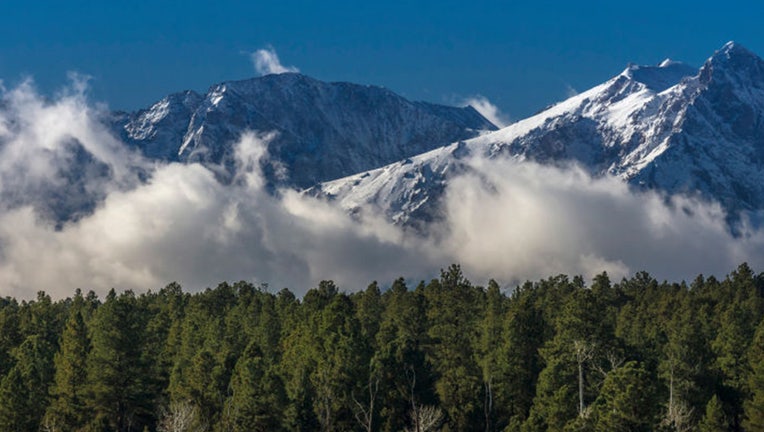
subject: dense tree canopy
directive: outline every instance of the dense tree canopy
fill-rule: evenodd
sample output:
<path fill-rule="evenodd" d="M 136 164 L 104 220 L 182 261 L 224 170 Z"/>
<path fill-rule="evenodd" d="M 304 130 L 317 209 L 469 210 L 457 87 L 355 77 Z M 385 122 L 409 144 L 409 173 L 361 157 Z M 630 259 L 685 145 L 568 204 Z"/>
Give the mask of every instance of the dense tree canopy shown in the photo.
<path fill-rule="evenodd" d="M 722 280 L 699 276 L 689 284 L 660 282 L 645 271 L 616 283 L 603 272 L 588 285 L 582 278 L 559 275 L 504 291 L 492 280 L 485 288 L 468 281 L 457 264 L 442 271 L 440 277 L 410 289 L 402 278 L 388 285 L 373 283 L 361 290 L 323 281 L 299 300 L 287 288 L 275 294 L 246 282 L 226 284 L 194 294 L 184 293 L 178 283 L 144 294 L 110 292 L 104 299 L 77 291 L 72 298 L 55 301 L 41 292 L 34 301 L 0 300 L 0 431 L 388 431 L 678 431 L 759 431 L 764 426 L 764 278 L 744 263 Z"/>

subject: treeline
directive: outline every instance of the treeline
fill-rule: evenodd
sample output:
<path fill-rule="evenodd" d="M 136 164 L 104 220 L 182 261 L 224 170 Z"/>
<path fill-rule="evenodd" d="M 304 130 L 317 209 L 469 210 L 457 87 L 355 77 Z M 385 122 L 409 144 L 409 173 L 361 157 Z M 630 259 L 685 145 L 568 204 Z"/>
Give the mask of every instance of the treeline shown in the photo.
<path fill-rule="evenodd" d="M 493 280 L 485 287 L 473 286 L 454 264 L 438 278 L 410 289 L 401 278 L 383 292 L 375 282 L 362 292 L 344 293 L 327 280 L 298 299 L 287 289 L 275 293 L 242 281 L 189 295 L 176 284 L 144 294 L 110 292 L 103 300 L 92 293 L 54 302 L 42 292 L 33 302 L 0 299 L 0 431 L 513 431 L 764 431 L 764 277 L 743 264 L 723 280 L 698 276 L 691 284 L 659 282 L 644 271 L 614 284 L 603 272 L 587 286 L 581 277 L 558 276 L 522 285 L 505 296 Z"/>

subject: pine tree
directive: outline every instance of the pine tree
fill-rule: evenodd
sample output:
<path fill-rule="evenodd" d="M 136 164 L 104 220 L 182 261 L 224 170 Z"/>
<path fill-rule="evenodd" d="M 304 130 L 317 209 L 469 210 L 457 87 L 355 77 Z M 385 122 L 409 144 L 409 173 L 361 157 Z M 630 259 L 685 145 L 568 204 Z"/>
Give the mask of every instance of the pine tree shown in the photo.
<path fill-rule="evenodd" d="M 657 402 L 649 373 L 640 365 L 635 362 L 628 362 L 621 367 L 609 373 L 603 384 L 600 394 L 594 404 L 592 415 L 595 419 L 595 430 L 603 432 L 647 432 L 655 430 Z"/>
<path fill-rule="evenodd" d="M 141 429 L 153 421 L 154 403 L 153 396 L 149 391 L 150 370 L 143 355 L 145 318 L 138 308 L 134 294 L 128 291 L 118 297 L 112 289 L 105 303 L 96 311 L 91 328 L 91 350 L 88 357 L 88 406 L 97 422 L 106 420 L 112 430 L 123 432 Z"/>
<path fill-rule="evenodd" d="M 62 430 L 76 430 L 87 424 L 89 411 L 85 403 L 87 399 L 86 393 L 87 387 L 87 357 L 89 350 L 89 340 L 84 320 L 79 310 L 73 310 L 62 335 L 60 347 L 54 358 L 55 372 L 55 383 L 51 390 L 53 401 L 46 413 L 46 423 Z"/>
<path fill-rule="evenodd" d="M 37 424 L 33 407 L 30 406 L 29 401 L 27 383 L 19 368 L 13 367 L 0 383 L 0 430 L 11 432 L 23 432 L 36 430 Z"/>
<path fill-rule="evenodd" d="M 482 422 L 481 401 L 476 401 L 472 395 L 482 394 L 481 375 L 480 368 L 475 359 L 474 347 L 478 338 L 478 318 L 476 300 L 478 291 L 467 281 L 458 265 L 453 265 L 441 273 L 441 278 L 432 282 L 424 291 L 428 304 L 427 314 L 431 343 L 428 350 L 435 370 L 438 376 L 435 386 L 437 394 L 446 413 L 449 430 L 465 430 Z"/>
<path fill-rule="evenodd" d="M 286 410 L 286 422 L 289 429 L 296 431 L 314 431 L 320 428 L 317 417 L 313 409 L 316 391 L 309 377 L 316 368 L 317 349 L 313 337 L 313 329 L 307 319 L 298 320 L 299 313 L 295 312 L 290 330 L 283 340 L 284 350 L 280 365 L 281 372 L 288 398 L 290 402 Z"/>
<path fill-rule="evenodd" d="M 346 295 L 336 295 L 322 312 L 317 315 L 316 329 L 317 349 L 318 355 L 315 367 L 310 378 L 316 392 L 314 409 L 324 431 L 352 429 L 356 421 L 353 412 L 352 395 L 360 392 L 359 386 L 364 382 L 362 371 L 365 365 L 357 360 L 363 358 L 363 346 L 359 324 L 354 315 L 352 304 Z"/>
<path fill-rule="evenodd" d="M 53 347 L 42 336 L 33 335 L 28 337 L 14 352 L 16 363 L 9 373 L 0 384 L 0 430 L 37 430 L 48 403 L 48 388 L 53 378 L 53 364 L 52 360 L 54 353 Z"/>
<path fill-rule="evenodd" d="M 526 420 L 532 405 L 536 390 L 536 381 L 541 370 L 541 359 L 539 352 L 543 342 L 544 325 L 541 312 L 534 303 L 536 290 L 529 284 L 524 287 L 519 287 L 511 297 L 508 310 L 504 324 L 502 344 L 499 348 L 500 352 L 500 361 L 498 365 L 502 377 L 500 381 L 502 385 L 497 387 L 498 399 L 503 402 L 497 404 L 505 405 L 511 422 L 515 425 L 512 430 L 517 430 L 519 424 Z"/>
<path fill-rule="evenodd" d="M 585 415 L 588 406 L 595 397 L 596 390 L 592 379 L 595 354 L 606 347 L 608 341 L 614 339 L 611 326 L 603 325 L 602 306 L 589 290 L 584 289 L 580 281 L 572 283 L 564 277 L 559 277 L 548 282 L 554 286 L 547 295 L 560 298 L 552 301 L 562 301 L 562 307 L 557 309 L 555 320 L 555 336 L 546 342 L 540 352 L 546 367 L 539 373 L 534 402 L 524 429 L 531 431 L 547 430 L 560 432 L 570 422 Z"/>
<path fill-rule="evenodd" d="M 750 396 L 744 403 L 744 415 L 743 426 L 746 431 L 764 430 L 764 320 L 762 320 L 758 326 L 757 330 L 747 356 L 751 371 L 748 381 Z"/>
<path fill-rule="evenodd" d="M 485 298 L 484 313 L 480 327 L 480 336 L 478 349 L 479 363 L 482 372 L 483 392 L 484 396 L 483 405 L 484 422 L 486 431 L 502 429 L 508 418 L 505 411 L 508 401 L 500 399 L 501 392 L 496 388 L 505 385 L 500 365 L 502 361 L 500 347 L 503 340 L 502 336 L 505 313 L 505 298 L 502 294 L 498 285 L 495 281 L 491 279 L 485 292 Z"/>
<path fill-rule="evenodd" d="M 18 303 L 14 300 L 3 301 L 3 306 L 0 310 L 0 377 L 5 376 L 15 364 L 12 354 L 13 349 L 19 345 L 23 340 L 20 327 L 19 308 Z"/>
<path fill-rule="evenodd" d="M 706 406 L 705 415 L 699 425 L 699 432 L 726 432 L 730 430 L 730 426 L 723 408 L 723 406 L 719 398 L 715 394 Z"/>
<path fill-rule="evenodd" d="M 231 430 L 235 432 L 259 432 L 278 431 L 283 429 L 283 409 L 286 404 L 286 398 L 282 382 L 265 359 L 257 344 L 252 343 L 247 348 L 236 364 L 230 387 L 232 395 L 226 404 L 224 423 L 230 426 Z"/>
<path fill-rule="evenodd" d="M 351 396 L 354 406 L 354 415 L 359 425 L 368 432 L 372 431 L 379 420 L 377 414 L 378 408 L 378 400 L 381 377 L 381 368 L 379 363 L 374 359 L 374 355 L 377 350 L 377 342 L 376 338 L 380 328 L 384 307 L 380 290 L 376 281 L 370 284 L 365 291 L 359 293 L 352 297 L 355 303 L 356 317 L 361 327 L 360 343 L 362 352 L 357 361 L 361 366 L 361 385 L 357 392 L 351 390 Z"/>
<path fill-rule="evenodd" d="M 382 296 L 385 308 L 376 340 L 377 349 L 372 360 L 375 369 L 380 377 L 379 400 L 379 413 L 381 430 L 388 432 L 397 432 L 405 429 L 411 411 L 417 411 L 418 407 L 434 404 L 435 398 L 432 389 L 432 372 L 424 357 L 423 346 L 427 338 L 424 302 L 420 293 L 409 291 L 403 279 L 399 278 L 393 282 L 392 287 Z"/>

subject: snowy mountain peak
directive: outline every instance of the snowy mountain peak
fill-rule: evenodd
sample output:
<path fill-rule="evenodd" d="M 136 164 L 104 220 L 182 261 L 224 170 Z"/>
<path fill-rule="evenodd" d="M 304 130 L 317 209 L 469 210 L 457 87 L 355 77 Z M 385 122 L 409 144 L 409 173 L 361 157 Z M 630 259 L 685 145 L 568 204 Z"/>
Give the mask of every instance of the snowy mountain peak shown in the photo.
<path fill-rule="evenodd" d="M 737 42 L 733 41 L 728 41 L 722 48 L 716 51 L 715 56 L 721 54 L 730 57 L 738 55 L 753 56 L 755 57 L 756 55 L 747 49 L 741 44 Z"/>
<path fill-rule="evenodd" d="M 657 92 L 661 92 L 679 83 L 683 78 L 696 75 L 698 73 L 697 69 L 684 63 L 678 62 L 667 59 L 657 65 L 653 66 L 636 65 L 630 64 L 622 74 L 620 74 L 643 84 L 648 88 Z"/>
<path fill-rule="evenodd" d="M 761 58 L 738 43 L 734 42 L 728 42 L 705 62 L 700 72 L 702 83 L 708 83 L 713 80 L 720 81 L 738 82 L 742 85 L 747 86 L 761 81 L 764 77 L 764 62 Z"/>
<path fill-rule="evenodd" d="M 385 88 L 344 82 L 328 83 L 297 73 L 282 73 L 212 85 L 204 96 L 189 92 L 170 95 L 148 109 L 117 117 L 114 125 L 124 139 L 150 157 L 154 158 L 202 163 L 214 169 L 224 179 L 231 174 L 234 144 L 245 131 L 276 132 L 276 138 L 269 143 L 270 165 L 263 167 L 269 182 L 298 187 L 308 187 L 320 182 L 381 166 L 459 140 L 468 139 L 497 128 L 472 108 L 460 108 L 409 101 Z"/>
<path fill-rule="evenodd" d="M 615 175 L 638 189 L 653 189 L 669 194 L 681 193 L 716 201 L 734 217 L 742 211 L 764 210 L 764 79 L 764 61 L 735 42 L 714 53 L 700 70 L 679 62 L 666 60 L 655 66 L 630 65 L 620 74 L 602 84 L 498 131 L 412 158 L 413 163 L 398 164 L 323 185 L 321 192 L 337 200 L 350 211 L 367 204 L 375 205 L 395 222 L 417 226 L 419 221 L 437 218 L 437 202 L 453 174 L 470 169 L 456 153 L 564 165 L 573 161 L 595 176 Z"/>

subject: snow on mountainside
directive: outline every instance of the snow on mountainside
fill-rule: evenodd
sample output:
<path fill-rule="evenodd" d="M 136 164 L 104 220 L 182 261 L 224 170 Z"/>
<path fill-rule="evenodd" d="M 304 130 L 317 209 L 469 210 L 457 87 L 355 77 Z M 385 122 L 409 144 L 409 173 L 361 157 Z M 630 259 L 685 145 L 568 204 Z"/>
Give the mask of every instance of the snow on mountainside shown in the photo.
<path fill-rule="evenodd" d="M 409 101 L 384 88 L 346 83 L 325 83 L 294 72 L 245 80 L 227 82 L 212 86 L 206 95 L 187 92 L 170 95 L 146 110 L 117 116 L 114 125 L 124 141 L 138 148 L 148 157 L 172 161 L 201 162 L 214 169 L 225 179 L 231 170 L 233 144 L 245 130 L 277 133 L 276 138 L 269 143 L 270 162 L 263 168 L 269 181 L 275 184 L 302 188 L 374 168 L 439 147 L 453 141 L 475 137 L 480 133 L 497 128 L 471 107 L 459 108 Z"/>
<path fill-rule="evenodd" d="M 764 61 L 738 44 L 730 42 L 717 52 L 698 70 L 681 63 L 667 60 L 656 66 L 630 66 L 609 81 L 551 107 L 536 115 L 495 132 L 452 144 L 381 168 L 323 184 L 313 189 L 309 193 L 331 197 L 352 213 L 370 204 L 385 212 L 396 223 L 416 225 L 437 216 L 437 204 L 450 176 L 471 168 L 464 161 L 465 156 L 476 155 L 492 158 L 505 157 L 549 164 L 577 163 L 594 175 L 615 175 L 640 189 L 656 189 L 669 194 L 682 193 L 717 201 L 732 214 L 742 211 L 764 209 Z"/>

